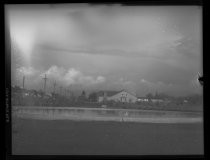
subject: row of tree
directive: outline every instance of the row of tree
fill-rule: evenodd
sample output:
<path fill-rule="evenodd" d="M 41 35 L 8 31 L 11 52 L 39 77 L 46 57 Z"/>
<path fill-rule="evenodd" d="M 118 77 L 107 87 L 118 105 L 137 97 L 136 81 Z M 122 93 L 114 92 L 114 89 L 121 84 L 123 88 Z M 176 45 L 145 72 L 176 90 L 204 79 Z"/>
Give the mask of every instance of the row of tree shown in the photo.
<path fill-rule="evenodd" d="M 187 96 L 183 96 L 177 97 L 170 96 L 164 93 L 155 93 L 154 95 L 151 93 L 149 93 L 145 96 L 149 99 L 158 99 L 169 100 L 175 103 L 181 103 L 185 102 L 191 104 L 202 104 L 203 102 L 203 96 L 199 94 L 192 94 Z"/>
<path fill-rule="evenodd" d="M 23 103 L 29 99 L 31 99 L 27 101 L 40 101 L 36 103 L 42 103 L 42 101 L 46 101 L 48 102 L 46 103 L 59 105 L 60 103 L 63 104 L 64 102 L 69 104 L 70 103 L 78 103 L 89 102 L 93 103 L 94 101 L 96 104 L 97 100 L 98 96 L 97 97 L 97 92 L 93 92 L 91 93 L 87 96 L 85 91 L 82 91 L 81 95 L 77 96 L 77 97 L 72 94 L 71 96 L 66 96 L 59 94 L 51 93 L 51 94 L 47 96 L 43 91 L 29 90 L 23 89 L 17 86 L 13 86 L 12 89 L 12 96 L 13 102 L 18 102 L 18 104 Z M 159 99 L 171 101 L 173 103 L 180 104 L 184 104 L 182 103 L 186 102 L 190 104 L 202 104 L 203 102 L 203 96 L 201 95 L 195 94 L 190 96 L 182 97 L 173 97 L 168 95 L 164 93 L 159 93 L 153 94 L 149 93 L 145 96 L 149 99 Z M 141 102 L 144 103 L 148 103 L 146 102 Z"/>

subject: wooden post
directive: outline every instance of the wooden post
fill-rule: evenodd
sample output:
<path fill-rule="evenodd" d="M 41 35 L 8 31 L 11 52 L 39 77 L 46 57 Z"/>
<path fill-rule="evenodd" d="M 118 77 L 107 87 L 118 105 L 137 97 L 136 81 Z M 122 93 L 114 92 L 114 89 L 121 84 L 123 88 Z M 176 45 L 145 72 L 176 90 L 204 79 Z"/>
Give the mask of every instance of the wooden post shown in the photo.
<path fill-rule="evenodd" d="M 55 93 L 56 81 L 53 83 L 54 88 L 53 91 L 54 95 Z"/>
<path fill-rule="evenodd" d="M 44 81 L 44 93 L 46 93 L 46 82 L 48 78 L 46 77 L 46 73 L 44 79 L 43 77 Z"/>
<path fill-rule="evenodd" d="M 25 77 L 24 75 L 23 78 L 23 89 L 24 89 Z"/>

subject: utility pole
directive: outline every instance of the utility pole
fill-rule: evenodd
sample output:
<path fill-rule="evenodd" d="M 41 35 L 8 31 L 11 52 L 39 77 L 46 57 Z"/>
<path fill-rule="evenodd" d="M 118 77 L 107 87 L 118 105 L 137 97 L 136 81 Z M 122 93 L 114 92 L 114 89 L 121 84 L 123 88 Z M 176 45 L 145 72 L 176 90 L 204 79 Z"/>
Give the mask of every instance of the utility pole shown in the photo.
<path fill-rule="evenodd" d="M 44 93 L 46 93 L 46 82 L 48 78 L 46 77 L 46 73 L 44 79 L 43 77 L 44 81 Z"/>
<path fill-rule="evenodd" d="M 60 95 L 62 95 L 62 86 L 60 86 Z"/>
<path fill-rule="evenodd" d="M 25 77 L 24 75 L 23 78 L 23 89 L 24 89 Z"/>
<path fill-rule="evenodd" d="M 71 85 L 69 85 L 69 91 L 68 89 L 69 93 L 69 97 L 71 97 Z"/>
<path fill-rule="evenodd" d="M 155 98 L 158 98 L 157 89 L 155 93 Z"/>
<path fill-rule="evenodd" d="M 69 89 L 68 91 L 68 97 L 72 96 L 71 95 L 71 93 Z"/>
<path fill-rule="evenodd" d="M 53 83 L 54 88 L 53 93 L 55 94 L 56 81 Z"/>
<path fill-rule="evenodd" d="M 65 98 L 67 94 L 67 89 L 65 89 Z"/>

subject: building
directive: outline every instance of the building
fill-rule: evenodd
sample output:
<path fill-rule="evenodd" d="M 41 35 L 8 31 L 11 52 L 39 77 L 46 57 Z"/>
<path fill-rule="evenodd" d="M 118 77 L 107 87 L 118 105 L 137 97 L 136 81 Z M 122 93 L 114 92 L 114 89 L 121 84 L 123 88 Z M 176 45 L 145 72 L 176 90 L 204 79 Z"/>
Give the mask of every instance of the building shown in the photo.
<path fill-rule="evenodd" d="M 149 102 L 149 99 L 145 97 L 138 97 L 137 101 L 140 102 Z"/>
<path fill-rule="evenodd" d="M 97 93 L 98 101 L 99 102 L 113 101 L 117 102 L 121 102 L 134 103 L 136 102 L 138 98 L 134 95 L 124 90 L 120 91 L 101 91 Z"/>
<path fill-rule="evenodd" d="M 159 98 L 153 98 L 152 97 L 151 102 L 155 103 L 159 103 L 164 102 L 164 100 Z"/>

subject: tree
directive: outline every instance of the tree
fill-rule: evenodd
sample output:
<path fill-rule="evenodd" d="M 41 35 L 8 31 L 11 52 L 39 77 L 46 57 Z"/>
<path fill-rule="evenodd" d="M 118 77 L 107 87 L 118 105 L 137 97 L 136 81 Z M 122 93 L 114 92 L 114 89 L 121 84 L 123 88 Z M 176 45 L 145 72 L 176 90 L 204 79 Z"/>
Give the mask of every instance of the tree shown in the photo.
<path fill-rule="evenodd" d="M 84 102 L 86 99 L 86 95 L 85 91 L 82 91 L 82 93 L 78 98 L 79 103 L 80 102 Z"/>
<path fill-rule="evenodd" d="M 169 99 L 170 97 L 170 96 L 164 93 L 159 93 L 158 96 L 158 98 L 165 99 Z"/>
<path fill-rule="evenodd" d="M 152 99 L 153 97 L 152 93 L 149 93 L 145 96 L 149 99 Z"/>
<path fill-rule="evenodd" d="M 85 91 L 82 91 L 82 92 L 81 96 L 86 97 L 86 95 Z"/>
<path fill-rule="evenodd" d="M 189 102 L 192 104 L 202 104 L 203 99 L 202 96 L 203 95 L 196 94 L 192 94 L 194 95 L 190 95 L 188 98 Z"/>
<path fill-rule="evenodd" d="M 156 99 L 160 98 L 158 92 L 156 92 L 154 96 L 155 99 L 156 97 Z"/>
<path fill-rule="evenodd" d="M 88 98 L 91 102 L 96 102 L 97 100 L 97 93 L 94 92 L 90 94 Z"/>

